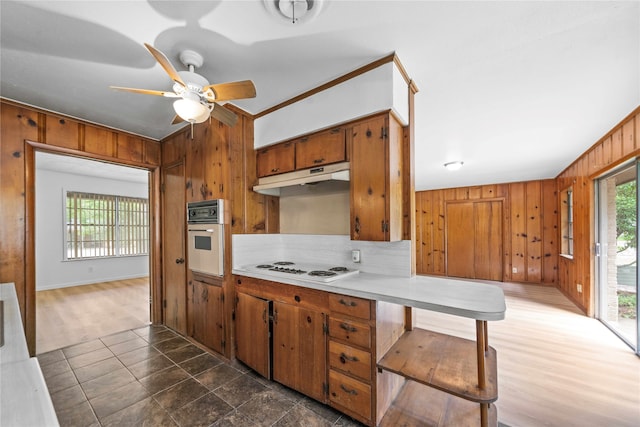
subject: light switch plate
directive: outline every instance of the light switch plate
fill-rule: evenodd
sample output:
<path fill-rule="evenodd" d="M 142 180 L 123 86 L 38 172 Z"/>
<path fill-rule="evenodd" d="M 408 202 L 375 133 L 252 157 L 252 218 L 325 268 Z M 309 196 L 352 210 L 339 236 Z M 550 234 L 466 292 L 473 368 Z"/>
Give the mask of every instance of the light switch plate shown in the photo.
<path fill-rule="evenodd" d="M 352 250 L 352 262 L 356 263 L 360 263 L 360 251 L 358 250 Z"/>

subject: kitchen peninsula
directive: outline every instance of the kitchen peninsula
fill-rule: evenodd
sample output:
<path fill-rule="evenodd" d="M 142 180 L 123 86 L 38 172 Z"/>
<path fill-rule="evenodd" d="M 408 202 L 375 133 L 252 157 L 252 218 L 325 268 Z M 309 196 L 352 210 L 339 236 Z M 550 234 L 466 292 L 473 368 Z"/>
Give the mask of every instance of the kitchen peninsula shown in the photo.
<path fill-rule="evenodd" d="M 488 345 L 487 322 L 504 319 L 506 309 L 503 291 L 497 286 L 447 278 L 390 276 L 364 272 L 331 282 L 317 282 L 284 277 L 274 280 L 273 276 L 237 266 L 233 271 L 240 302 L 250 297 L 263 304 L 252 315 L 246 304 L 240 303 L 236 308 L 236 322 L 241 325 L 249 317 L 268 328 L 269 318 L 273 321 L 273 354 L 253 355 L 243 360 L 243 340 L 253 335 L 243 335 L 241 326 L 237 334 L 238 358 L 253 367 L 251 361 L 272 359 L 274 381 L 279 381 L 278 370 L 282 357 L 287 358 L 286 369 L 296 371 L 296 350 L 304 368 L 293 376 L 311 375 L 308 381 L 324 379 L 323 387 L 311 393 L 295 384 L 305 384 L 305 380 L 288 381 L 285 375 L 284 383 L 355 418 L 368 425 L 396 425 L 400 422 L 424 424 L 444 420 L 446 425 L 497 425 L 497 412 L 494 403 L 497 399 L 497 363 L 495 350 Z M 405 322 L 405 307 L 425 309 L 473 319 L 476 324 L 476 342 L 414 328 Z M 280 333 L 278 323 L 288 322 L 284 329 L 300 328 L 302 333 L 293 332 L 294 337 Z M 328 357 L 321 349 L 328 348 Z"/>

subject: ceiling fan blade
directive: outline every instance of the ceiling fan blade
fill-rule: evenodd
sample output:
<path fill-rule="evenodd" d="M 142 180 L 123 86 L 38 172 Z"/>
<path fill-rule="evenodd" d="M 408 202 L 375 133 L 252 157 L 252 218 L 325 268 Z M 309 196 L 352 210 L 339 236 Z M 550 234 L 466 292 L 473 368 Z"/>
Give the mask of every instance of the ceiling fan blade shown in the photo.
<path fill-rule="evenodd" d="M 223 123 L 231 127 L 235 126 L 238 119 L 237 115 L 228 109 L 216 103 L 211 113 L 211 117 L 218 120 Z"/>
<path fill-rule="evenodd" d="M 186 87 L 186 85 L 176 70 L 171 63 L 164 54 L 152 46 L 147 43 L 144 43 L 145 46 L 167 73 L 171 78 L 175 82 L 179 84 L 184 87 Z"/>
<path fill-rule="evenodd" d="M 216 84 L 209 85 L 203 88 L 205 95 L 209 101 L 224 101 L 237 99 L 254 98 L 256 95 L 256 88 L 251 80 L 241 81 Z M 210 89 L 213 93 L 213 97 L 209 96 L 212 94 L 206 94 Z"/>
<path fill-rule="evenodd" d="M 137 93 L 141 94 L 154 95 L 168 97 L 173 98 L 177 98 L 181 96 L 173 92 L 154 90 L 143 89 L 131 88 L 124 87 L 110 86 L 111 89 L 122 91 Z"/>

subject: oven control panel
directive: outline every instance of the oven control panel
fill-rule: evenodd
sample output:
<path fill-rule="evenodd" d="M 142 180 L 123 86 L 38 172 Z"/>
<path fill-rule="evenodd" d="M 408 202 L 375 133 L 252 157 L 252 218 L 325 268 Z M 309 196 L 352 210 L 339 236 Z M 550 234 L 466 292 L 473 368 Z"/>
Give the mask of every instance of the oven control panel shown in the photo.
<path fill-rule="evenodd" d="M 215 200 L 210 200 L 195 202 L 191 202 L 187 204 L 187 222 L 190 224 L 206 223 L 207 224 L 223 224 L 223 199 L 213 199 Z"/>

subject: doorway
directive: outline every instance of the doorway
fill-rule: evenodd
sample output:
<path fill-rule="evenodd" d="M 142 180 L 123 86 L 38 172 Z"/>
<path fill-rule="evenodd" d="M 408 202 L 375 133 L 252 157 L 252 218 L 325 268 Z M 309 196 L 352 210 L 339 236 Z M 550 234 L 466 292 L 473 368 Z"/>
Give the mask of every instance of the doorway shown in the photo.
<path fill-rule="evenodd" d="M 596 317 L 640 355 L 640 351 L 638 347 L 640 326 L 638 315 L 637 297 L 638 293 L 638 236 L 637 221 L 639 202 L 637 180 L 639 162 L 621 167 L 609 174 L 598 179 L 595 186 L 597 206 L 596 213 L 596 264 L 597 268 L 596 281 Z"/>
<path fill-rule="evenodd" d="M 150 322 L 150 268 L 149 255 L 151 251 L 149 220 L 149 171 L 60 154 L 35 151 L 35 264 L 36 324 L 36 353 L 40 353 L 107 335 L 113 333 L 144 326 Z"/>

